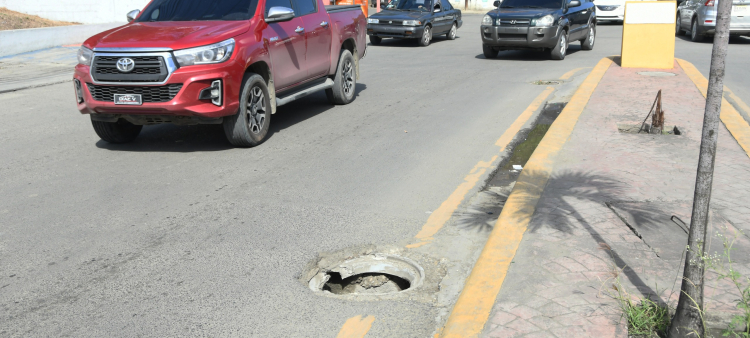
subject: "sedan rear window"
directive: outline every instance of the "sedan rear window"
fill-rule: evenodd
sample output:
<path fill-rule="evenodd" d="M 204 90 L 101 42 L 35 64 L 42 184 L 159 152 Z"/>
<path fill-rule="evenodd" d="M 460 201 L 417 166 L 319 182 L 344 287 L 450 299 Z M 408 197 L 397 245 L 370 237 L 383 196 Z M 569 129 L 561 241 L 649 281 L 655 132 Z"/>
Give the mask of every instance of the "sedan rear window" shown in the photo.
<path fill-rule="evenodd" d="M 138 19 L 139 22 L 191 21 L 230 21 L 249 20 L 254 14 L 259 0 L 154 0 L 144 11 Z"/>
<path fill-rule="evenodd" d="M 557 9 L 562 8 L 562 0 L 504 0 L 501 4 L 500 8 L 552 8 Z"/>

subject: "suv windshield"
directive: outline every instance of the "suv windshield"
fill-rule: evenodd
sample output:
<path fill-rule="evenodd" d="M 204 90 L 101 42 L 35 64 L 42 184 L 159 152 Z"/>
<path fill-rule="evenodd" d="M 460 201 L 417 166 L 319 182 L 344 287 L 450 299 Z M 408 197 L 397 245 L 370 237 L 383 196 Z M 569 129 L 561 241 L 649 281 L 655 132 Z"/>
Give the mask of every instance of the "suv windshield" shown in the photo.
<path fill-rule="evenodd" d="M 562 8 L 562 0 L 504 0 L 499 8 L 551 8 L 558 9 Z"/>
<path fill-rule="evenodd" d="M 192 21 L 228 21 L 249 20 L 255 13 L 258 0 L 215 0 L 211 1 L 201 0 L 154 0 L 144 11 L 139 18 L 138 22 Z"/>
<path fill-rule="evenodd" d="M 419 10 L 430 11 L 432 4 L 432 0 L 400 0 L 397 5 L 395 9 L 402 10 Z"/>

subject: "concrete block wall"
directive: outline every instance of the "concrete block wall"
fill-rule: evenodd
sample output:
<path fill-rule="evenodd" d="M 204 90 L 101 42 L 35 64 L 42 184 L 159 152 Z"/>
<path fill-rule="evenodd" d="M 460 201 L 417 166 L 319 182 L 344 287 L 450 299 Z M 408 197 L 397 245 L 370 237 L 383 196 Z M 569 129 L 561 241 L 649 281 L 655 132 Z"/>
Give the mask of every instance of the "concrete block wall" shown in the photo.
<path fill-rule="evenodd" d="M 94 24 L 126 21 L 126 14 L 130 11 L 136 9 L 142 9 L 148 4 L 149 0 L 0 0 L 0 7 L 5 7 L 11 10 L 28 14 L 37 15 L 43 18 L 54 20 L 74 22 L 85 24 Z"/>
<path fill-rule="evenodd" d="M 479 11 L 487 11 L 491 10 L 495 8 L 493 4 L 495 0 L 468 0 L 468 10 Z M 459 9 L 464 10 L 466 4 L 464 0 L 457 0 L 459 1 L 450 0 L 451 5 L 455 8 Z"/>

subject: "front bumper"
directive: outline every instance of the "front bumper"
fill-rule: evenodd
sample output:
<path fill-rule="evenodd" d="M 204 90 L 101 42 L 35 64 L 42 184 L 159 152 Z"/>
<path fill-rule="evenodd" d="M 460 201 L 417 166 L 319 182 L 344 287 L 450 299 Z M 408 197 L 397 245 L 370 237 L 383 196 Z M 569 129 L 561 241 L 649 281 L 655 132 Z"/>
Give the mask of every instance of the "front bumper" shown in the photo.
<path fill-rule="evenodd" d="M 173 72 L 166 83 L 162 85 L 155 85 L 147 83 L 140 85 L 120 85 L 112 83 L 100 83 L 96 86 L 127 87 L 154 87 L 167 86 L 171 84 L 183 84 L 182 88 L 172 99 L 166 102 L 145 102 L 141 105 L 136 106 L 126 105 L 115 105 L 113 101 L 96 101 L 88 86 L 93 85 L 94 81 L 90 74 L 90 66 L 79 65 L 75 66 L 74 79 L 80 81 L 83 102 L 77 104 L 77 108 L 82 114 L 107 115 L 147 115 L 178 116 L 214 119 L 235 114 L 239 107 L 239 95 L 244 68 L 237 62 L 231 60 L 220 64 L 210 65 L 198 65 L 179 68 Z M 214 105 L 210 100 L 199 100 L 200 91 L 211 86 L 211 83 L 216 80 L 222 80 L 222 102 L 221 106 Z"/>
<path fill-rule="evenodd" d="M 607 21 L 624 21 L 624 8 L 625 7 L 621 6 L 613 10 L 607 11 L 597 7 L 596 14 L 596 19 L 598 22 Z"/>
<path fill-rule="evenodd" d="M 559 31 L 559 26 L 547 27 L 517 27 L 495 26 L 483 26 L 480 27 L 480 32 L 483 44 L 494 47 L 499 47 L 500 50 L 507 49 L 543 49 L 556 47 Z"/>
<path fill-rule="evenodd" d="M 367 34 L 373 36 L 384 38 L 384 37 L 401 38 L 420 38 L 424 30 L 424 26 L 407 26 L 397 25 L 375 24 L 367 24 Z"/>

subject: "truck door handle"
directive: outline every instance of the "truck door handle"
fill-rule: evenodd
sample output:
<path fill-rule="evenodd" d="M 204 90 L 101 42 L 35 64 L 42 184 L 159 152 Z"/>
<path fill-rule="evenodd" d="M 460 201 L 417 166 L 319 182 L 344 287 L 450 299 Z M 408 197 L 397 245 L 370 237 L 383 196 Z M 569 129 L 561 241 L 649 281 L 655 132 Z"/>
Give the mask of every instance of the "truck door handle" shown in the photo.
<path fill-rule="evenodd" d="M 320 23 L 320 26 L 325 27 L 327 27 L 329 25 L 328 22 L 324 21 Z"/>
<path fill-rule="evenodd" d="M 296 33 L 302 33 L 304 32 L 304 28 L 298 26 L 295 30 Z"/>

